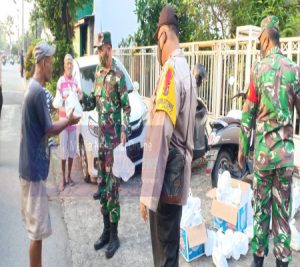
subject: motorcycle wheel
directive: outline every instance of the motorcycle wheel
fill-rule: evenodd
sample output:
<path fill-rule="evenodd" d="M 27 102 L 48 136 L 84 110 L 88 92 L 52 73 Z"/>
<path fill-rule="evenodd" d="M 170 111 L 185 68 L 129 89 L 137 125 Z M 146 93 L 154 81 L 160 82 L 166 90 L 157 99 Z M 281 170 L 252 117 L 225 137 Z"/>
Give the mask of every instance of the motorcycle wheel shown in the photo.
<path fill-rule="evenodd" d="M 232 164 L 232 160 L 229 152 L 225 150 L 221 150 L 218 155 L 212 172 L 212 187 L 217 187 L 219 175 L 220 175 L 226 170 L 228 170 L 228 167 Z"/>

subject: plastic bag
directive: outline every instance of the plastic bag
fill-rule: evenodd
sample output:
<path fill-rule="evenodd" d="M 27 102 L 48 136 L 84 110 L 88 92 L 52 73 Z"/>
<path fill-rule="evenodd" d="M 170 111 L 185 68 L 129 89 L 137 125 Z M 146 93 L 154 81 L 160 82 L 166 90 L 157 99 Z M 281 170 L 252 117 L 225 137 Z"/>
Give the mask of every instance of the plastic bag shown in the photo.
<path fill-rule="evenodd" d="M 234 238 L 237 238 L 239 241 L 239 246 L 240 252 L 242 255 L 246 255 L 248 251 L 249 247 L 248 242 L 248 238 L 246 234 L 241 232 L 235 232 L 234 234 Z"/>
<path fill-rule="evenodd" d="M 231 203 L 236 206 L 239 206 L 241 198 L 242 192 L 240 188 L 235 188 L 232 190 L 231 199 Z"/>
<path fill-rule="evenodd" d="M 113 175 L 119 178 L 122 178 L 125 182 L 127 181 L 132 177 L 135 171 L 135 166 L 133 162 L 128 158 L 126 151 L 126 147 L 121 144 L 114 149 L 113 153 L 114 161 L 112 169 Z"/>
<path fill-rule="evenodd" d="M 83 111 L 82 107 L 79 102 L 78 97 L 76 92 L 70 91 L 69 95 L 65 101 L 65 104 L 66 114 L 69 115 L 73 109 L 74 107 L 74 110 L 73 115 L 77 117 L 82 117 Z"/>
<path fill-rule="evenodd" d="M 226 190 L 230 184 L 231 175 L 230 174 L 228 171 L 224 171 L 220 176 L 218 180 L 217 188 L 220 189 L 221 192 L 226 191 Z"/>
<path fill-rule="evenodd" d="M 246 236 L 247 235 L 249 243 L 251 241 L 254 235 L 254 232 L 253 225 L 251 225 L 247 227 L 245 231 Z"/>
<path fill-rule="evenodd" d="M 213 263 L 214 263 L 216 267 L 228 267 L 228 264 L 226 258 L 223 254 L 221 248 L 217 247 L 215 247 L 214 246 L 212 255 Z"/>
<path fill-rule="evenodd" d="M 300 251 L 300 233 L 297 229 L 295 225 L 295 219 L 293 219 L 293 221 L 292 219 L 290 223 L 291 235 L 291 248 L 296 251 Z"/>
<path fill-rule="evenodd" d="M 63 99 L 61 94 L 58 89 L 57 91 L 52 104 L 54 108 L 56 108 L 57 109 L 62 107 L 63 103 Z"/>
<path fill-rule="evenodd" d="M 242 255 L 246 255 L 248 251 L 249 247 L 248 242 L 248 236 L 245 234 L 241 232 L 234 232 L 232 240 L 233 245 L 231 246 L 233 247 L 232 252 L 232 256 L 235 260 L 239 260 L 241 254 Z"/>
<path fill-rule="evenodd" d="M 231 175 L 230 174 L 228 171 L 224 171 L 219 177 L 217 186 L 216 195 L 218 201 L 222 201 L 225 202 L 229 199 L 232 193 L 232 188 L 230 184 Z"/>
<path fill-rule="evenodd" d="M 200 198 L 196 197 L 193 197 L 191 192 L 190 190 L 189 196 L 187 200 L 187 204 L 183 206 L 182 213 L 182 215 L 180 225 L 181 228 L 186 228 L 191 227 L 197 225 L 199 225 L 203 223 L 203 219 L 201 213 L 201 202 Z"/>
<path fill-rule="evenodd" d="M 207 256 L 211 256 L 213 252 L 213 248 L 215 247 L 216 239 L 216 234 L 215 232 L 211 230 L 207 230 L 207 242 L 205 244 L 205 255 Z"/>
<path fill-rule="evenodd" d="M 223 236 L 222 243 L 222 249 L 224 256 L 228 259 L 230 259 L 232 257 L 233 249 L 233 238 L 234 234 L 232 230 L 231 229 L 227 229 L 225 232 L 225 235 Z"/>

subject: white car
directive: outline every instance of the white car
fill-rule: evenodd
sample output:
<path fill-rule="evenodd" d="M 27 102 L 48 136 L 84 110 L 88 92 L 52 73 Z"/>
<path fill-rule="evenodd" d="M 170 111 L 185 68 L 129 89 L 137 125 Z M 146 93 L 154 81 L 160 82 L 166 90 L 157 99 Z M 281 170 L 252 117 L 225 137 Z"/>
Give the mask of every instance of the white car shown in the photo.
<path fill-rule="evenodd" d="M 117 65 L 123 72 L 125 76 L 126 84 L 129 96 L 129 100 L 131 108 L 129 133 L 126 148 L 128 157 L 134 162 L 136 166 L 142 164 L 143 149 L 145 136 L 147 115 L 147 107 L 138 91 L 140 85 L 136 82 L 132 82 L 128 73 L 120 60 L 114 57 Z M 77 127 L 77 140 L 79 153 L 81 160 L 84 178 L 86 182 L 94 182 L 97 180 L 98 148 L 98 113 L 95 109 L 91 111 L 85 111 Z M 74 62 L 74 75 L 81 89 L 88 95 L 91 93 L 93 87 L 95 70 L 97 65 L 99 64 L 99 57 L 96 55 L 77 58 Z"/>

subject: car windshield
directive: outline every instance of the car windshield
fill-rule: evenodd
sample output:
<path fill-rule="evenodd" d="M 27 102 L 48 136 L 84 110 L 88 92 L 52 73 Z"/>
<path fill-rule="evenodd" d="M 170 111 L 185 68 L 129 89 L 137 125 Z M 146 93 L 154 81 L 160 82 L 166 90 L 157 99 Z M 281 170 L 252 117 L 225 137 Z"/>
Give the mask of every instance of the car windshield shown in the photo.
<path fill-rule="evenodd" d="M 95 77 L 95 72 L 97 65 L 95 64 L 96 65 L 92 65 L 80 68 L 80 72 L 81 84 L 82 88 L 86 94 L 90 94 L 93 88 L 94 81 Z M 125 80 L 127 88 L 127 91 L 130 92 L 133 90 L 133 86 L 129 76 L 124 66 L 117 61 L 116 60 L 117 65 L 125 75 Z"/>

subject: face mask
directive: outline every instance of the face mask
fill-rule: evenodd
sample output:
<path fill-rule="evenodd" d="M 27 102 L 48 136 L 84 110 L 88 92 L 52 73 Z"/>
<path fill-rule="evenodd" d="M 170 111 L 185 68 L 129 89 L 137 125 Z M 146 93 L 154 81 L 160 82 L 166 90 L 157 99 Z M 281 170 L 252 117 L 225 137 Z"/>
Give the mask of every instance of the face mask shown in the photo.
<path fill-rule="evenodd" d="M 162 59 L 162 52 L 165 44 L 167 40 L 167 37 L 165 32 L 164 31 L 165 37 L 166 35 L 165 40 L 162 47 L 161 49 L 159 43 L 160 37 L 161 37 L 163 33 L 162 33 L 158 39 L 157 52 L 157 59 L 161 66 L 163 66 Z"/>
<path fill-rule="evenodd" d="M 108 53 L 104 53 L 101 57 L 100 55 L 100 62 L 103 67 L 106 67 L 108 65 L 109 57 Z"/>

